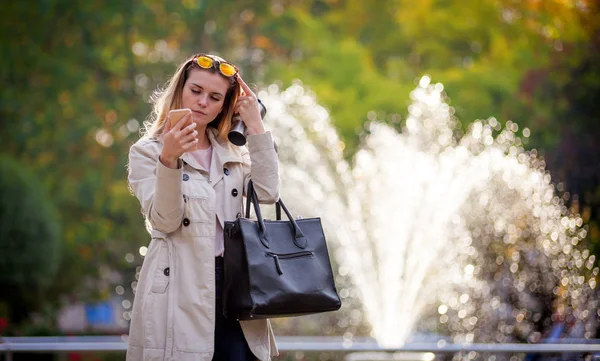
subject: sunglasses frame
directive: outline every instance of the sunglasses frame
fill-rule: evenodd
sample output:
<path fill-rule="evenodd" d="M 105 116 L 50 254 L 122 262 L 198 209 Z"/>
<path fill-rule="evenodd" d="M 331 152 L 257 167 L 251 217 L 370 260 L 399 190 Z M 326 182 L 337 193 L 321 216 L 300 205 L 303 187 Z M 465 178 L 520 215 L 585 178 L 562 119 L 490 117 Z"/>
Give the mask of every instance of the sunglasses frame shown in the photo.
<path fill-rule="evenodd" d="M 220 74 L 228 78 L 234 77 L 239 71 L 238 67 L 226 61 L 221 61 L 214 58 L 207 54 L 199 54 L 195 55 L 192 61 L 202 68 L 205 69 L 209 69 L 216 68 Z M 221 69 L 222 65 L 229 65 L 234 69 L 234 73 L 230 75 L 225 74 L 225 72 Z M 209 67 L 202 66 L 199 61 L 200 58 L 205 58 L 211 61 L 211 63 Z"/>

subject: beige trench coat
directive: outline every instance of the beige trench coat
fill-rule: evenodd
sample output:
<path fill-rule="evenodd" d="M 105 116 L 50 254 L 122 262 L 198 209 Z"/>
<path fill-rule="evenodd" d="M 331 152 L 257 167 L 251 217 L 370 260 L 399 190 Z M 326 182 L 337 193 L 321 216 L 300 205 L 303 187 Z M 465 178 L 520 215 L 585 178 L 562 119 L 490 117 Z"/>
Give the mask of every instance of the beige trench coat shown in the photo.
<path fill-rule="evenodd" d="M 158 160 L 163 145 L 157 138 L 142 138 L 131 147 L 129 155 L 129 184 L 140 202 L 145 216 L 151 227 L 152 238 L 140 272 L 133 307 L 128 344 L 127 361 L 164 361 L 186 361 L 211 360 L 214 352 L 215 296 L 215 235 L 216 221 L 233 220 L 242 213 L 242 197 L 251 173 L 259 201 L 272 204 L 279 198 L 279 181 L 278 160 L 270 133 L 248 136 L 248 148 L 219 143 L 215 137 L 215 130 L 209 127 L 207 133 L 213 148 L 210 173 L 204 169 L 188 153 L 182 156 L 179 169 L 169 169 Z M 269 320 L 240 321 L 244 335 L 253 354 L 260 360 L 269 360 L 278 353 Z"/>

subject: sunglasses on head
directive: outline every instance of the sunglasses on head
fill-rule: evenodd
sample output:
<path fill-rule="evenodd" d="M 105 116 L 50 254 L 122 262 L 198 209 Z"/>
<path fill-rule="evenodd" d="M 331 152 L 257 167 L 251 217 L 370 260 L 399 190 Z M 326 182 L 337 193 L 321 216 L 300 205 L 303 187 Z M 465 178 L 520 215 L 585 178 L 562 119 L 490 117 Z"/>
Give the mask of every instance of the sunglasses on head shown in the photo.
<path fill-rule="evenodd" d="M 232 64 L 225 61 L 220 61 L 213 58 L 205 54 L 201 54 L 194 57 L 192 61 L 198 64 L 201 68 L 205 69 L 209 69 L 214 68 L 218 69 L 221 74 L 227 77 L 231 77 L 237 74 L 239 69 Z"/>

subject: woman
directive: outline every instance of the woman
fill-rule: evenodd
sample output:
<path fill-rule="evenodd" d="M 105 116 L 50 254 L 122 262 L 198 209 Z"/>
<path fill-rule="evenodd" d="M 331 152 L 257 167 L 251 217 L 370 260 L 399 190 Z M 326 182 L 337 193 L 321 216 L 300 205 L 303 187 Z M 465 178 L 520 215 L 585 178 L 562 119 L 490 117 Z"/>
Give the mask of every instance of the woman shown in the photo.
<path fill-rule="evenodd" d="M 272 204 L 279 198 L 279 183 L 278 162 L 271 134 L 265 131 L 259 111 L 257 97 L 237 73 L 237 68 L 215 55 L 199 54 L 182 63 L 163 91 L 155 96 L 153 116 L 144 136 L 130 148 L 128 183 L 141 204 L 144 215 L 151 231 L 152 239 L 141 270 L 133 305 L 127 360 L 267 360 L 278 354 L 269 320 L 238 321 L 223 318 L 221 308 L 222 256 L 224 251 L 223 222 L 241 216 L 243 194 L 251 175 L 259 201 Z M 231 126 L 231 117 L 238 112 L 248 128 L 248 148 L 236 147 L 226 139 Z M 187 107 L 192 111 L 171 127 L 168 111 Z"/>

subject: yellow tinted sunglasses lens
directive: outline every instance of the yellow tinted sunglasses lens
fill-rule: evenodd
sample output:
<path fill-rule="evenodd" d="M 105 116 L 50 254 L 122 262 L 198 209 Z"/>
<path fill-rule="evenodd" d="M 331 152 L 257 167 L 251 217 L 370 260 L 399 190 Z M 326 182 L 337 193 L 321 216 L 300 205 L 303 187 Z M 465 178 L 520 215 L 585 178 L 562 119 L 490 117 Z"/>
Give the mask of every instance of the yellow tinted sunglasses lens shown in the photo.
<path fill-rule="evenodd" d="M 222 74 L 229 77 L 233 76 L 236 72 L 236 70 L 234 66 L 230 64 L 225 63 L 221 63 L 220 66 L 220 70 Z"/>
<path fill-rule="evenodd" d="M 213 60 L 210 58 L 205 56 L 201 56 L 196 59 L 196 60 L 199 66 L 203 68 L 208 69 L 212 67 L 213 65 Z"/>

